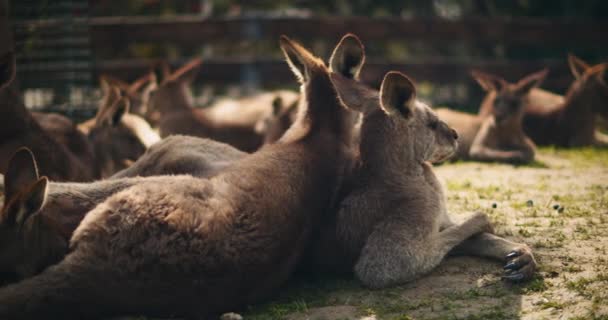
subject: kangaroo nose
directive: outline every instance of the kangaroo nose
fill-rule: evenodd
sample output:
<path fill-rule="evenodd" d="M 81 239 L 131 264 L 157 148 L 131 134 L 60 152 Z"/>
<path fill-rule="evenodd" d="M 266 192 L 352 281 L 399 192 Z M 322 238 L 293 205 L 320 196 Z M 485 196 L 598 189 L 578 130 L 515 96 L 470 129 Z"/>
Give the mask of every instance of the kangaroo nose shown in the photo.
<path fill-rule="evenodd" d="M 452 129 L 451 130 L 452 134 L 454 139 L 457 140 L 458 138 L 458 134 L 456 130 Z"/>

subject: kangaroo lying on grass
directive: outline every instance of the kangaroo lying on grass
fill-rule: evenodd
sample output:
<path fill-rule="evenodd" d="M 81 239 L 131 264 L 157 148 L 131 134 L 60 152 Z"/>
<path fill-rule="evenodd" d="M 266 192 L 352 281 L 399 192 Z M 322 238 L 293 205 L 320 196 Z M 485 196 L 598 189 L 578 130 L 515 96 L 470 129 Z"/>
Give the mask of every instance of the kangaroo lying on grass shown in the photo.
<path fill-rule="evenodd" d="M 528 163 L 534 160 L 535 150 L 535 145 L 525 134 L 521 124 L 524 112 L 524 102 L 531 89 L 537 87 L 546 76 L 548 70 L 543 70 L 526 77 L 514 84 L 503 82 L 492 82 L 491 77 L 480 72 L 473 72 L 473 76 L 477 81 L 488 93 L 484 99 L 481 108 L 491 110 L 491 115 L 483 117 L 443 108 L 437 110 L 438 116 L 456 130 L 460 137 L 457 158 L 481 161 L 493 161 L 515 163 Z"/>
<path fill-rule="evenodd" d="M 568 59 L 570 70 L 575 79 L 568 90 L 566 97 L 537 88 L 532 89 L 524 101 L 525 114 L 523 120 L 524 131 L 536 144 L 547 145 L 551 144 L 562 146 L 608 145 L 608 138 L 597 130 L 596 121 L 597 116 L 608 120 L 608 79 L 605 71 L 608 64 L 589 65 L 579 58 L 569 54 Z M 503 79 L 494 75 L 485 75 L 488 85 L 500 86 L 507 82 Z M 478 112 L 482 117 L 491 113 L 491 106 L 483 105 Z"/>
<path fill-rule="evenodd" d="M 196 177 L 208 178 L 214 176 L 248 155 L 226 144 L 207 139 L 187 136 L 170 136 L 150 148 L 130 167 L 114 175 L 111 179 L 89 184 L 61 183 L 48 182 L 46 191 L 48 195 L 41 208 L 31 211 L 18 200 L 7 200 L 19 206 L 26 216 L 39 220 L 32 228 L 22 228 L 18 225 L 0 225 L 4 230 L 0 235 L 5 234 L 5 241 L 0 242 L 0 251 L 5 252 L 0 258 L 0 271 L 8 275 L 16 275 L 5 280 L 7 281 L 32 276 L 60 258 L 59 254 L 63 255 L 67 254 L 67 245 L 75 229 L 86 214 L 90 210 L 113 194 L 143 181 L 124 179 L 128 177 L 187 174 Z M 330 60 L 331 68 L 340 74 L 331 74 L 338 79 L 342 79 L 344 84 L 347 79 L 356 76 L 364 60 L 363 47 L 359 40 L 353 35 L 346 35 L 338 44 Z M 28 164 L 12 165 L 11 168 L 18 168 L 25 172 L 13 172 L 9 177 L 38 177 L 37 173 L 25 170 L 36 167 L 35 161 L 31 155 Z M 18 192 L 14 192 L 8 199 L 29 193 L 30 184 L 12 184 L 21 186 Z M 23 242 L 33 248 L 27 256 L 22 254 Z M 354 112 L 346 117 L 346 122 L 352 124 L 358 115 Z M 37 245 L 38 241 L 51 238 L 56 240 Z M 15 158 L 23 162 L 27 157 L 23 156 Z M 358 103 L 359 99 L 349 98 Z M 344 60 L 350 64 L 345 66 Z M 46 246 L 54 245 L 52 249 Z M 48 255 L 44 250 L 50 251 Z M 356 74 L 351 73 L 356 69 Z"/>
<path fill-rule="evenodd" d="M 196 59 L 169 75 L 168 66 L 156 67 L 153 78 L 157 80 L 157 88 L 151 91 L 147 109 L 151 113 L 158 112 L 160 136 L 165 137 L 172 134 L 188 135 L 208 138 L 230 144 L 241 150 L 249 152 L 257 150 L 262 144 L 263 137 L 255 131 L 255 127 L 257 122 L 271 112 L 273 99 L 277 93 L 286 101 L 297 101 L 297 94 L 286 91 L 274 93 L 264 93 L 253 97 L 238 100 L 224 99 L 207 108 L 199 109 L 193 107 L 192 98 L 189 87 L 201 64 L 201 59 Z"/>
<path fill-rule="evenodd" d="M 15 76 L 16 69 L 14 53 L 10 52 L 0 58 L 0 173 L 5 173 L 10 156 L 20 147 L 26 146 L 35 152 L 41 161 L 40 172 L 56 181 L 90 181 L 95 177 L 95 173 L 91 165 L 79 158 L 83 153 L 74 153 L 65 145 L 60 143 L 41 127 L 34 117 L 24 106 L 16 90 L 10 86 Z"/>
<path fill-rule="evenodd" d="M 209 316 L 257 301 L 273 293 L 289 277 L 299 260 L 315 227 L 329 208 L 347 161 L 345 140 L 349 134 L 343 115 L 348 112 L 340 103 L 324 64 L 296 43 L 282 36 L 281 46 L 291 67 L 302 82 L 302 92 L 306 99 L 296 121 L 280 140 L 243 159 L 210 180 L 187 177 L 166 177 L 162 183 L 146 183 L 130 188 L 111 197 L 88 214 L 74 233 L 71 242 L 72 251 L 58 264 L 49 268 L 39 275 L 0 290 L 0 317 L 4 319 L 36 319 L 42 316 L 72 318 L 94 315 L 128 313 L 183 316 Z"/>
<path fill-rule="evenodd" d="M 530 249 L 526 245 L 514 243 L 491 234 L 492 229 L 486 215 L 477 212 L 461 223 L 454 223 L 447 212 L 442 187 L 435 176 L 429 163 L 445 160 L 455 152 L 457 147 L 457 133 L 439 119 L 430 108 L 416 100 L 415 86 L 408 78 L 397 72 L 389 72 L 382 83 L 380 95 L 380 107 L 365 113 L 361 129 L 360 162 L 341 192 L 342 196 L 337 214 L 325 224 L 313 247 L 310 263 L 317 269 L 347 272 L 354 271 L 358 279 L 370 288 L 380 288 L 399 284 L 413 280 L 435 268 L 448 253 L 483 256 L 507 261 L 505 278 L 516 281 L 528 279 L 533 275 L 536 263 Z"/>
<path fill-rule="evenodd" d="M 608 120 L 608 63 L 590 66 L 571 54 L 569 60 L 570 69 L 575 78 L 568 90 L 563 103 L 551 108 L 541 105 L 532 105 L 528 107 L 523 121 L 524 131 L 536 143 L 542 145 L 554 145 L 566 147 L 597 145 L 608 146 L 608 139 L 605 135 L 599 134 L 596 129 L 596 116 L 599 115 Z"/>

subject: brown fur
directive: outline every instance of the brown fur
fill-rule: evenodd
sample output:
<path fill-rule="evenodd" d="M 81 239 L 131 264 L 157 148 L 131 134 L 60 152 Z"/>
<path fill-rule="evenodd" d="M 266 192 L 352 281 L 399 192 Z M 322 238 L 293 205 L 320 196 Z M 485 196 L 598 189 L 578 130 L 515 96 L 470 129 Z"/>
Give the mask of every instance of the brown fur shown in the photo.
<path fill-rule="evenodd" d="M 201 62 L 197 59 L 167 77 L 166 72 L 156 72 L 158 88 L 151 93 L 148 108 L 149 112 L 159 112 L 159 130 L 162 137 L 174 134 L 181 134 L 208 138 L 233 145 L 241 150 L 249 152 L 257 150 L 262 144 L 264 138 L 254 130 L 256 123 L 271 111 L 274 94 L 262 94 L 258 96 L 244 99 L 239 101 L 231 100 L 222 100 L 215 105 L 204 109 L 193 108 L 189 85 L 198 70 Z M 297 95 L 289 91 L 280 93 L 284 100 L 292 101 L 297 99 Z"/>
<path fill-rule="evenodd" d="M 287 279 L 299 260 L 314 226 L 327 210 L 344 164 L 345 132 L 343 117 L 344 109 L 339 103 L 324 64 L 301 47 L 286 38 L 282 38 L 282 47 L 295 72 L 301 77 L 307 107 L 299 112 L 298 119 L 279 141 L 242 160 L 211 180 L 182 177 L 166 178 L 165 183 L 136 186 L 113 196 L 86 216 L 72 238 L 73 251 L 59 264 L 50 268 L 38 276 L 0 290 L 0 316 L 4 319 L 33 319 L 41 316 L 71 318 L 89 314 L 127 312 L 205 316 L 236 308 L 259 300 L 272 293 Z M 70 308 L 76 302 L 80 308 Z"/>
<path fill-rule="evenodd" d="M 570 54 L 569 61 L 572 74 L 575 76 L 575 80 L 568 90 L 563 102 L 553 107 L 548 107 L 541 105 L 532 105 L 527 108 L 523 122 L 524 130 L 536 144 L 569 147 L 595 145 L 608 145 L 608 141 L 599 141 L 596 129 L 596 115 L 608 118 L 608 71 L 607 73 L 608 63 L 593 66 L 589 66 L 581 60 Z"/>
<path fill-rule="evenodd" d="M 481 233 L 491 229 L 487 217 L 480 213 L 475 214 L 462 223 L 453 223 L 447 213 L 443 191 L 428 162 L 443 160 L 456 150 L 455 132 L 444 123 L 426 106 L 416 101 L 414 85 L 405 77 L 392 71 L 384 79 L 381 90 L 381 108 L 365 113 L 361 130 L 360 165 L 342 191 L 343 197 L 336 216 L 328 221 L 313 247 L 312 264 L 318 269 L 348 272 L 354 269 L 356 275 L 367 287 L 378 288 L 399 284 L 412 280 L 433 269 L 449 253 L 485 256 L 507 261 L 508 271 L 505 277 L 511 280 L 529 279 L 533 274 L 536 264 L 530 250 L 526 245 L 513 243 L 488 233 Z"/>
<path fill-rule="evenodd" d="M 68 244 L 72 234 L 86 213 L 114 193 L 144 181 L 143 178 L 108 180 L 90 183 L 58 183 L 46 182 L 46 178 L 38 175 L 36 162 L 28 149 L 22 148 L 14 155 L 9 163 L 9 169 L 2 185 L 8 186 L 0 217 L 0 274 L 5 276 L 0 278 L 0 282 L 16 280 L 35 275 L 51 264 L 59 262 L 68 251 Z M 36 184 L 44 182 L 44 186 L 33 188 Z M 155 182 L 154 178 L 150 178 L 146 181 Z M 42 193 L 46 196 L 35 196 Z"/>
<path fill-rule="evenodd" d="M 479 72 L 473 72 L 473 76 L 477 81 L 488 93 L 482 102 L 481 109 L 491 110 L 490 116 L 474 115 L 447 109 L 438 109 L 437 113 L 441 119 L 457 130 L 460 137 L 457 158 L 481 161 L 493 161 L 515 163 L 527 163 L 533 161 L 535 153 L 535 145 L 525 134 L 522 127 L 522 120 L 524 112 L 524 103 L 531 89 L 538 86 L 546 76 L 547 69 L 528 76 L 513 84 L 508 83 L 500 78 Z"/>
<path fill-rule="evenodd" d="M 18 94 L 15 89 L 9 86 L 14 76 L 15 68 L 14 53 L 9 53 L 0 58 L 0 173 L 5 173 L 10 156 L 20 147 L 25 146 L 31 149 L 41 161 L 40 173 L 56 181 L 91 181 L 95 175 L 89 164 L 79 158 L 79 154 L 75 154 L 67 147 L 56 140 L 44 130 L 22 103 Z"/>
<path fill-rule="evenodd" d="M 170 136 L 152 147 L 131 166 L 111 177 L 112 181 L 108 181 L 91 184 L 78 184 L 48 183 L 48 199 L 63 199 L 59 201 L 46 201 L 38 213 L 34 215 L 39 221 L 35 228 L 28 229 L 26 233 L 6 227 L 7 240 L 3 245 L 7 248 L 17 247 L 24 243 L 37 243 L 39 238 L 64 239 L 56 242 L 47 241 L 49 246 L 56 243 L 53 247 L 33 246 L 28 255 L 24 258 L 20 251 L 4 250 L 9 253 L 0 259 L 0 270 L 7 270 L 22 277 L 31 276 L 33 272 L 47 266 L 43 262 L 56 260 L 45 259 L 47 253 L 40 251 L 41 247 L 53 253 L 54 258 L 67 253 L 66 245 L 79 222 L 94 205 L 101 203 L 111 194 L 133 185 L 133 180 L 123 178 L 143 176 L 186 174 L 198 177 L 208 178 L 216 175 L 246 156 L 248 154 L 228 145 L 208 139 L 186 136 Z M 347 70 L 353 73 L 353 68 L 343 68 L 337 61 L 359 61 L 359 68 L 364 58 L 362 50 L 343 50 L 343 46 L 362 48 L 359 40 L 352 35 L 346 35 L 338 44 L 330 62 L 334 70 Z M 29 267 L 25 270 L 35 270 L 28 273 L 20 272 L 24 265 Z M 342 53 L 352 55 L 348 58 L 340 57 Z M 351 75 L 341 71 L 345 79 Z M 280 111 L 282 106 L 277 105 L 275 110 Z M 27 172 L 13 174 L 27 174 Z M 28 211 L 28 215 L 35 214 Z M 17 233 L 21 237 L 14 237 Z"/>
<path fill-rule="evenodd" d="M 160 140 L 159 136 L 155 133 L 147 122 L 141 117 L 130 113 L 130 103 L 127 97 L 123 97 L 119 88 L 101 83 L 104 90 L 104 98 L 95 117 L 78 125 L 79 129 L 85 134 L 94 152 L 94 166 L 99 172 L 101 177 L 105 178 L 125 168 L 139 158 L 149 146 Z"/>

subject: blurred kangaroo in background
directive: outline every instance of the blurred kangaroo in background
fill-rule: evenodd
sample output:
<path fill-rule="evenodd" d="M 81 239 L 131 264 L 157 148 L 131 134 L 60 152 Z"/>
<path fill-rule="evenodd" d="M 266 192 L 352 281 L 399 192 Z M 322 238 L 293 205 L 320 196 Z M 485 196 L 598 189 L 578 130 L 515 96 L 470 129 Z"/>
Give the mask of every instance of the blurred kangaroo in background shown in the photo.
<path fill-rule="evenodd" d="M 16 69 L 14 52 L 9 52 L 0 58 L 0 173 L 6 172 L 8 162 L 11 156 L 18 148 L 25 146 L 34 151 L 41 161 L 40 172 L 52 179 L 58 181 L 92 181 L 96 176 L 95 168 L 85 160 L 90 156 L 90 150 L 81 149 L 82 137 L 77 137 L 79 140 L 74 143 L 70 141 L 65 146 L 43 129 L 36 119 L 23 104 L 17 91 L 10 86 L 15 76 Z M 68 125 L 68 134 L 62 136 L 69 140 L 73 132 Z M 62 134 L 61 129 L 53 131 Z M 81 151 L 76 153 L 72 149 Z M 63 119 L 70 123 L 69 119 Z"/>
<path fill-rule="evenodd" d="M 569 55 L 568 60 L 571 72 L 575 78 L 568 90 L 562 102 L 551 107 L 541 104 L 530 104 L 526 109 L 526 113 L 523 120 L 524 132 L 536 143 L 542 145 L 555 145 L 565 147 L 587 146 L 594 145 L 608 146 L 608 136 L 598 132 L 596 123 L 598 115 L 604 119 L 608 119 L 608 63 L 599 64 L 594 66 L 590 66 L 580 59 L 573 55 Z"/>
<path fill-rule="evenodd" d="M 154 70 L 153 78 L 157 81 L 157 88 L 151 91 L 147 109 L 149 113 L 158 112 L 160 136 L 165 137 L 171 134 L 189 135 L 207 138 L 230 144 L 241 150 L 249 152 L 257 150 L 262 144 L 263 137 L 255 131 L 255 126 L 257 122 L 272 111 L 272 102 L 276 94 L 280 94 L 285 102 L 297 100 L 297 94 L 287 91 L 276 93 L 265 93 L 254 97 L 237 100 L 229 99 L 224 99 L 207 108 L 199 109 L 193 107 L 192 98 L 189 86 L 195 77 L 202 62 L 200 59 L 195 59 L 171 74 L 168 65 L 160 64 Z"/>
<path fill-rule="evenodd" d="M 516 83 L 508 83 L 493 76 L 477 71 L 472 72 L 473 77 L 488 93 L 482 102 L 481 109 L 486 109 L 491 111 L 488 116 L 475 115 L 443 108 L 437 109 L 438 116 L 456 130 L 460 136 L 458 151 L 455 158 L 482 161 L 492 161 L 514 163 L 528 163 L 534 160 L 536 146 L 526 135 L 522 126 L 522 120 L 525 110 L 525 100 L 531 90 L 540 85 L 549 71 L 543 70 L 524 77 Z"/>
<path fill-rule="evenodd" d="M 301 257 L 314 230 L 331 205 L 342 177 L 350 162 L 347 141 L 350 137 L 350 129 L 344 117 L 350 113 L 340 102 L 325 64 L 299 45 L 282 36 L 280 45 L 292 69 L 302 83 L 302 93 L 306 101 L 295 122 L 280 140 L 243 159 L 210 180 L 182 176 L 166 177 L 163 183 L 146 183 L 125 190 L 111 197 L 87 215 L 75 232 L 71 240 L 72 251 L 58 264 L 49 268 L 39 275 L 16 284 L 0 289 L 0 316 L 4 319 L 35 319 L 42 317 L 80 318 L 84 316 L 129 313 L 160 315 L 208 317 L 256 302 L 271 294 L 288 279 Z"/>
<path fill-rule="evenodd" d="M 360 159 L 352 175 L 343 186 L 336 215 L 327 219 L 315 241 L 306 265 L 305 270 L 348 272 L 353 271 L 361 282 L 370 288 L 380 288 L 399 284 L 413 280 L 435 268 L 448 253 L 482 256 L 507 261 L 505 279 L 517 281 L 532 278 L 536 264 L 529 246 L 514 243 L 490 233 L 492 229 L 488 219 L 484 214 L 476 213 L 461 223 L 454 223 L 447 212 L 443 190 L 429 163 L 445 160 L 455 152 L 457 147 L 457 133 L 438 118 L 429 107 L 417 101 L 415 87 L 408 78 L 397 72 L 389 72 L 383 80 L 380 93 L 380 106 L 364 114 L 361 132 Z M 352 97 L 357 97 L 354 90 Z M 365 89 L 361 94 L 366 95 Z"/>
<path fill-rule="evenodd" d="M 130 113 L 130 101 L 127 96 L 122 96 L 120 89 L 102 80 L 103 98 L 95 117 L 78 125 L 78 127 L 86 136 L 94 152 L 94 165 L 99 171 L 100 177 L 105 178 L 127 167 L 139 158 L 148 148 L 161 139 L 158 135 L 142 117 Z"/>

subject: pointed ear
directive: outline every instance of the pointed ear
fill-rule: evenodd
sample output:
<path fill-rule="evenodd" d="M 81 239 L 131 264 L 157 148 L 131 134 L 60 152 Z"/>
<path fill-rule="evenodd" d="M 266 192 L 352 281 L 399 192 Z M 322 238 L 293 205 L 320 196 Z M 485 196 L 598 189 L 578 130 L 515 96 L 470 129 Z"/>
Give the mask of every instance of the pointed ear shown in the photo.
<path fill-rule="evenodd" d="M 568 62 L 570 70 L 573 75 L 576 79 L 579 79 L 584 74 L 586 70 L 590 68 L 590 66 L 585 62 L 581 59 L 572 54 L 568 54 Z"/>
<path fill-rule="evenodd" d="M 186 83 L 192 83 L 195 79 L 199 71 L 202 64 L 202 59 L 198 58 L 195 58 L 177 70 L 170 76 L 171 80 L 175 80 Z"/>
<path fill-rule="evenodd" d="M 274 116 L 278 116 L 280 113 L 282 109 L 283 105 L 283 99 L 279 96 L 277 96 L 273 99 L 272 104 L 272 113 Z"/>
<path fill-rule="evenodd" d="M 342 38 L 335 48 L 330 58 L 329 64 L 332 72 L 338 73 L 348 78 L 358 80 L 361 69 L 365 61 L 365 54 L 364 47 L 359 38 L 355 35 L 349 33 Z"/>
<path fill-rule="evenodd" d="M 107 76 L 103 75 L 102 75 L 99 77 L 100 87 L 101 88 L 103 97 L 106 97 L 110 95 L 112 89 L 111 88 L 110 81 L 109 81 Z"/>
<path fill-rule="evenodd" d="M 39 179 L 37 165 L 33 153 L 27 147 L 22 147 L 17 150 L 9 160 L 7 170 L 4 177 L 5 199 L 5 203 L 14 197 L 22 191 L 28 188 Z"/>
<path fill-rule="evenodd" d="M 399 72 L 391 71 L 386 74 L 382 82 L 380 90 L 380 107 L 390 116 L 400 115 L 407 119 L 413 118 L 414 107 L 416 98 L 416 90 L 412 81 L 406 76 Z"/>
<path fill-rule="evenodd" d="M 109 121 L 112 111 L 112 110 L 117 101 L 121 98 L 121 92 L 119 88 L 109 84 L 109 89 L 106 96 L 105 94 L 102 104 L 99 108 L 97 113 L 95 117 L 95 126 L 101 126 L 105 124 L 111 122 Z"/>
<path fill-rule="evenodd" d="M 18 225 L 22 225 L 28 218 L 42 209 L 46 201 L 48 188 L 48 180 L 46 177 L 42 177 L 31 186 L 27 192 L 23 196 L 19 204 L 20 206 L 18 210 L 13 210 L 18 214 L 13 218 L 9 217 L 9 220 L 15 221 Z"/>
<path fill-rule="evenodd" d="M 485 91 L 495 91 L 499 90 L 507 84 L 505 80 L 497 76 L 482 72 L 477 70 L 471 71 L 471 75 Z"/>
<path fill-rule="evenodd" d="M 531 74 L 519 80 L 515 86 L 515 93 L 520 96 L 527 95 L 530 91 L 532 89 L 539 86 L 545 79 L 549 71 L 546 67 L 545 69 Z"/>
<path fill-rule="evenodd" d="M 151 73 L 153 75 L 153 79 L 156 81 L 157 85 L 161 85 L 163 83 L 167 80 L 168 80 L 171 75 L 170 67 L 166 60 L 161 60 L 154 64 L 152 68 Z"/>
<path fill-rule="evenodd" d="M 16 61 L 15 55 L 13 51 L 9 51 L 9 52 L 0 57 L 0 89 L 1 89 L 11 84 L 15 77 L 16 71 Z"/>
<path fill-rule="evenodd" d="M 314 66 L 324 65 L 322 61 L 321 61 L 313 55 L 306 49 L 296 42 L 283 35 L 280 39 L 280 46 L 293 73 L 294 73 L 301 83 L 307 82 L 310 77 L 310 68 Z"/>
<path fill-rule="evenodd" d="M 129 85 L 127 91 L 130 93 L 135 93 L 145 87 L 151 80 L 151 75 L 149 74 L 145 74 L 145 75 L 139 78 Z"/>
<path fill-rule="evenodd" d="M 109 115 L 110 123 L 113 127 L 114 126 L 118 125 L 121 121 L 122 117 L 129 112 L 130 106 L 130 100 L 126 97 L 122 97 L 121 99 L 116 102 L 116 103 L 110 111 Z"/>

